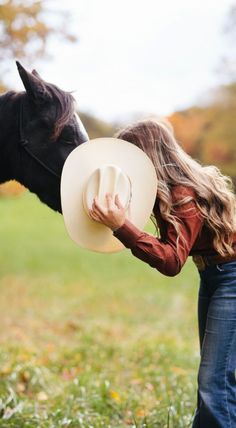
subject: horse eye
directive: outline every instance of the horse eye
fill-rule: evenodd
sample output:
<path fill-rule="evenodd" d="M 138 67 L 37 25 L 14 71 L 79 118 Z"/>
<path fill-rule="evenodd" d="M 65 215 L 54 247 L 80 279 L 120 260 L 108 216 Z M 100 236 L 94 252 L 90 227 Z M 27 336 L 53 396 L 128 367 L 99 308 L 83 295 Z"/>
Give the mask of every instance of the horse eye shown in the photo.
<path fill-rule="evenodd" d="M 41 120 L 42 126 L 48 129 L 52 128 L 52 124 L 50 120 L 47 118 L 42 118 Z"/>
<path fill-rule="evenodd" d="M 74 145 L 74 142 L 69 140 L 63 139 L 61 139 L 61 142 L 66 144 L 69 145 Z"/>

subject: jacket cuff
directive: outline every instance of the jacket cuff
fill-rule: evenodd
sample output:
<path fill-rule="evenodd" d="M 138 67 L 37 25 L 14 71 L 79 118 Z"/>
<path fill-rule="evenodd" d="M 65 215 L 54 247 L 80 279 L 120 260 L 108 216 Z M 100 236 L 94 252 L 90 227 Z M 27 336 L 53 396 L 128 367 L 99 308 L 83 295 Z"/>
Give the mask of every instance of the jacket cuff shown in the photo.
<path fill-rule="evenodd" d="M 125 246 L 126 247 L 131 249 L 132 248 L 136 246 L 136 243 L 139 238 L 142 234 L 143 232 L 141 231 L 127 219 L 126 219 L 124 224 L 118 229 L 113 232 L 113 235 L 121 241 Z"/>

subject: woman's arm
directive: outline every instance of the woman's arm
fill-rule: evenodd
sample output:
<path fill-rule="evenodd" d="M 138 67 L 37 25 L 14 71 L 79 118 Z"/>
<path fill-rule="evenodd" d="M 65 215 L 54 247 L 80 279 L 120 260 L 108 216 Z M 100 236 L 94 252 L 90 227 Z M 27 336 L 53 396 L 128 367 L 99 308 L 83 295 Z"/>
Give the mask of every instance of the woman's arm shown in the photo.
<path fill-rule="evenodd" d="M 174 276 L 178 274 L 182 268 L 201 229 L 203 222 L 196 211 L 194 202 L 191 202 L 186 205 L 191 209 L 191 213 L 183 215 L 179 214 L 179 223 L 180 233 L 178 237 L 173 225 L 169 224 L 168 223 L 166 240 L 164 241 L 140 230 L 126 219 L 122 227 L 121 227 L 113 233 L 125 246 L 131 250 L 132 254 L 156 269 L 163 274 L 169 276 Z"/>
<path fill-rule="evenodd" d="M 196 205 L 194 200 L 190 201 L 175 209 L 175 215 L 179 224 L 179 237 L 172 223 L 167 223 L 167 228 L 165 241 L 157 238 L 145 232 L 141 231 L 128 220 L 125 217 L 125 212 L 119 201 L 117 197 L 114 205 L 108 195 L 108 209 L 105 210 L 100 207 L 97 201 L 94 202 L 93 208 L 90 212 L 91 217 L 95 220 L 105 224 L 112 229 L 114 236 L 120 240 L 125 246 L 131 250 L 132 254 L 167 276 L 174 276 L 178 274 L 186 261 L 191 249 L 194 244 L 203 224 L 203 220 Z M 195 196 L 191 189 L 185 189 L 181 192 L 173 195 L 175 201 L 184 196 Z"/>

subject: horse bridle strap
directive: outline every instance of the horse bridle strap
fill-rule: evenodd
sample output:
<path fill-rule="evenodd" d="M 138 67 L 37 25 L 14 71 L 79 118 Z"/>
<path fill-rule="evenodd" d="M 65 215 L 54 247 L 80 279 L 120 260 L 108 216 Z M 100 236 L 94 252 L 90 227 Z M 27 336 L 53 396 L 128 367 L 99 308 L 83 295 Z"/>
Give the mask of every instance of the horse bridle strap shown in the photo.
<path fill-rule="evenodd" d="M 31 151 L 29 147 L 30 143 L 30 140 L 26 138 L 24 134 L 23 123 L 23 117 L 24 113 L 23 108 L 23 102 L 22 100 L 20 107 L 19 124 L 19 128 L 20 144 L 22 148 L 26 151 L 29 156 L 33 159 L 45 169 L 53 175 L 60 179 L 61 177 L 60 175 L 47 165 L 41 160 Z"/>

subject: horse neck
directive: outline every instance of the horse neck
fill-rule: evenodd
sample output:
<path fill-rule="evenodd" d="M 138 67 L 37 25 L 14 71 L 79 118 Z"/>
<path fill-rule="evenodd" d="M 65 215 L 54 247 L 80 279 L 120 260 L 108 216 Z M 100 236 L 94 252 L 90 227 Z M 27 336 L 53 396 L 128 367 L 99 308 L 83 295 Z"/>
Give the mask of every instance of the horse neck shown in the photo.
<path fill-rule="evenodd" d="M 19 118 L 18 120 L 20 100 L 23 94 L 18 94 L 15 92 L 11 91 L 0 96 L 0 184 L 11 179 L 18 179 L 19 173 L 19 155 L 18 149 L 19 132 L 18 128 Z"/>

